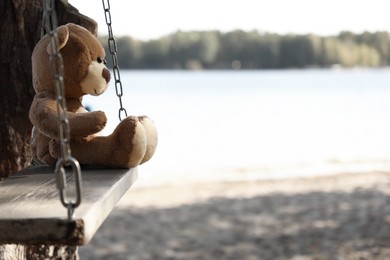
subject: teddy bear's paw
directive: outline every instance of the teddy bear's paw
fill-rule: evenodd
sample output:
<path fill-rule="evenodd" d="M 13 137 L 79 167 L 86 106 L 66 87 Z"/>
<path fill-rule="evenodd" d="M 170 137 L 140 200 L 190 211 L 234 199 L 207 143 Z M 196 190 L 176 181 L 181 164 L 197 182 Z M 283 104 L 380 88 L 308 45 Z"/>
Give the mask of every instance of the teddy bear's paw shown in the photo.
<path fill-rule="evenodd" d="M 94 112 L 89 112 L 82 114 L 77 114 L 75 115 L 80 117 L 79 127 L 83 126 L 86 130 L 87 129 L 86 133 L 87 135 L 94 134 L 99 132 L 105 127 L 107 122 L 107 118 L 104 112 L 102 111 L 92 111 Z"/>
<path fill-rule="evenodd" d="M 102 111 L 94 111 L 89 113 L 95 114 L 94 115 L 96 119 L 96 127 L 98 131 L 102 130 L 106 125 L 107 121 L 107 118 L 104 112 Z"/>
<path fill-rule="evenodd" d="M 138 118 L 145 130 L 146 134 L 146 151 L 144 157 L 141 162 L 140 164 L 144 163 L 151 159 L 151 158 L 154 154 L 157 146 L 158 141 L 158 137 L 157 130 L 154 123 L 151 119 L 146 116 L 139 116 Z"/>
<path fill-rule="evenodd" d="M 120 165 L 128 167 L 134 167 L 140 164 L 145 155 L 147 148 L 147 136 L 144 127 L 138 118 L 133 116 L 130 116 L 121 121 L 115 130 L 113 134 L 115 135 L 117 142 L 117 146 L 113 155 Z"/>

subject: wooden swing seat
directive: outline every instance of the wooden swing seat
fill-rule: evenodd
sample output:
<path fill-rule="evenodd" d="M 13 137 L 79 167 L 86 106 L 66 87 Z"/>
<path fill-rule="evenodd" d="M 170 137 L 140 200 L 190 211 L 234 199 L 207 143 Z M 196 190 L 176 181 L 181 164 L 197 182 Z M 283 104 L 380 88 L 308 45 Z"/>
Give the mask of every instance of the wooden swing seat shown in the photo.
<path fill-rule="evenodd" d="M 55 245 L 83 245 L 88 243 L 102 223 L 120 199 L 137 179 L 137 168 L 129 169 L 115 169 L 82 167 L 82 203 L 76 210 L 72 220 L 68 220 L 67 210 L 60 202 L 53 168 L 48 166 L 32 166 L 0 182 L 0 244 L 19 244 L 32 245 L 36 244 Z M 70 175 L 67 179 L 68 183 L 67 190 L 75 190 L 74 176 Z"/>

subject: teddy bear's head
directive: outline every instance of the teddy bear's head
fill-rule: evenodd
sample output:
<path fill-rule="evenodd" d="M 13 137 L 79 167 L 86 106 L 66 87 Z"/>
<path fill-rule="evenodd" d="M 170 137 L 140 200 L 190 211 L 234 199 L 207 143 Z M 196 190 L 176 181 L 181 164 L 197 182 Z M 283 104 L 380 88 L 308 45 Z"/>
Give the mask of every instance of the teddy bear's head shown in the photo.
<path fill-rule="evenodd" d="M 90 32 L 86 29 L 78 25 L 69 23 L 58 27 L 57 31 L 59 42 L 59 48 L 63 58 L 64 68 L 64 76 L 65 96 L 71 98 L 78 98 L 86 94 L 99 95 L 105 91 L 110 78 L 110 73 L 105 64 L 105 53 L 104 49 L 97 38 Z M 50 43 L 50 37 L 46 34 L 38 43 L 34 49 L 32 57 L 33 78 L 34 88 L 37 93 L 44 91 L 55 92 L 55 87 L 52 76 L 49 57 L 51 48 Z"/>

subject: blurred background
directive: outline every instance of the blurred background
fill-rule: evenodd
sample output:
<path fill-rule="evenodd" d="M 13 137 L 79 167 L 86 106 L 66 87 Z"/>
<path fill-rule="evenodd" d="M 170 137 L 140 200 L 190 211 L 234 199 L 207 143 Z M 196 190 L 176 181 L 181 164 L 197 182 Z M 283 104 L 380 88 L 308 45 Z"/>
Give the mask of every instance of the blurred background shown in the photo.
<path fill-rule="evenodd" d="M 383 259 L 390 251 L 388 177 L 390 166 L 390 39 L 389 2 L 383 0 L 335 1 L 284 0 L 266 1 L 168 1 L 111 1 L 111 15 L 113 31 L 116 38 L 123 91 L 123 103 L 130 115 L 146 114 L 154 120 L 159 132 L 159 147 L 151 161 L 139 167 L 139 179 L 91 243 L 80 252 L 84 258 L 141 259 L 354 259 Z M 109 90 L 100 97 L 85 97 L 84 104 L 95 110 L 104 110 L 110 119 L 103 134 L 109 134 L 119 122 L 118 115 L 119 103 L 115 94 L 115 87 L 112 81 Z M 106 49 L 108 66 L 112 67 L 107 42 L 107 32 L 103 9 L 100 3 L 73 0 L 69 3 L 99 23 L 99 38 Z M 129 232 L 117 227 L 119 222 L 125 222 Z M 139 224 L 145 220 L 146 226 Z"/>

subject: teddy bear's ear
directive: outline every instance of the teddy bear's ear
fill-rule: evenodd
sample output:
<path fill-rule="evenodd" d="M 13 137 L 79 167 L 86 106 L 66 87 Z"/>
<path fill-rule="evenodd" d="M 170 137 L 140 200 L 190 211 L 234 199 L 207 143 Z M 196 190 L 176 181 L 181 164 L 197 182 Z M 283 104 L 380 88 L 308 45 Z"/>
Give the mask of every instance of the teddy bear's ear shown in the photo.
<path fill-rule="evenodd" d="M 59 26 L 57 29 L 58 40 L 59 46 L 58 45 L 58 50 L 62 49 L 66 44 L 68 42 L 69 36 L 69 30 L 67 26 Z M 51 51 L 51 47 L 50 40 L 47 46 L 47 51 L 50 55 Z"/>

